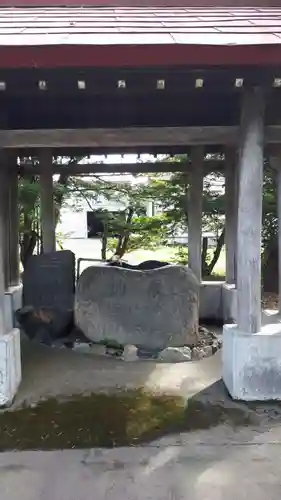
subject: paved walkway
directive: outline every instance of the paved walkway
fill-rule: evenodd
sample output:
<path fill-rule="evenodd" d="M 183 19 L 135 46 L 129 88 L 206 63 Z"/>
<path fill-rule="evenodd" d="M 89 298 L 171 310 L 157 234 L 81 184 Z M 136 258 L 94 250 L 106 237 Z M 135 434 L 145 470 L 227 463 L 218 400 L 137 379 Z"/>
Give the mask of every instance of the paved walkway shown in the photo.
<path fill-rule="evenodd" d="M 42 399 L 53 397 L 62 397 L 92 392 L 111 391 L 118 389 L 126 389 L 145 388 L 149 390 L 170 394 L 176 394 L 188 398 L 203 391 L 221 378 L 221 352 L 200 361 L 173 364 L 161 363 L 151 360 L 128 363 L 114 359 L 71 351 L 70 349 L 51 348 L 41 345 L 37 345 L 27 341 L 22 341 L 22 357 L 23 379 L 17 395 L 14 407 L 19 406 L 23 403 L 32 404 Z"/>
<path fill-rule="evenodd" d="M 281 430 L 279 426 L 274 428 L 259 430 L 245 428 L 236 433 L 227 427 L 221 427 L 208 431 L 166 438 L 145 447 L 105 450 L 8 453 L 0 455 L 0 500 L 190 500 L 239 500 L 253 498 L 257 500 L 280 500 L 281 485 L 280 466 L 281 444 Z"/>

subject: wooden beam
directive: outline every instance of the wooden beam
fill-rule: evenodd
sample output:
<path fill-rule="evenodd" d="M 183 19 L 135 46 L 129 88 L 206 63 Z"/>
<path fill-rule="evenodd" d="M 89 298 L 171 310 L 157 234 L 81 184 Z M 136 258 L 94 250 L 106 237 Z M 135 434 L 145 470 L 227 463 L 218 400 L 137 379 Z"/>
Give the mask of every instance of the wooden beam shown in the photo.
<path fill-rule="evenodd" d="M 231 145 L 237 143 L 239 139 L 239 126 L 208 126 L 206 127 L 143 127 L 127 128 L 105 129 L 56 129 L 34 130 L 0 130 L 0 147 L 5 148 L 62 148 L 66 147 L 71 149 L 77 147 L 101 148 L 106 147 L 114 148 L 163 146 L 168 148 L 172 146 L 205 145 Z M 281 143 L 281 125 L 266 126 L 265 134 L 266 142 L 271 143 Z"/>
<path fill-rule="evenodd" d="M 96 173 L 134 173 L 185 172 L 192 168 L 191 163 L 181 162 L 163 161 L 165 162 L 124 163 L 89 163 L 83 164 L 79 163 L 62 166 L 60 165 L 53 164 L 53 174 L 66 173 L 72 175 L 76 175 Z M 224 167 L 224 160 L 204 160 L 204 172 L 207 173 L 217 171 L 223 171 Z M 30 164 L 21 164 L 18 171 L 22 174 L 40 174 L 40 169 L 38 166 L 34 166 Z"/>
<path fill-rule="evenodd" d="M 263 172 L 264 114 L 264 97 L 260 88 L 252 88 L 245 91 L 242 108 L 241 121 L 241 135 L 239 169 L 238 227 L 237 250 L 237 322 L 239 330 L 245 333 L 255 333 L 260 331 L 261 325 L 261 246 L 262 212 Z"/>

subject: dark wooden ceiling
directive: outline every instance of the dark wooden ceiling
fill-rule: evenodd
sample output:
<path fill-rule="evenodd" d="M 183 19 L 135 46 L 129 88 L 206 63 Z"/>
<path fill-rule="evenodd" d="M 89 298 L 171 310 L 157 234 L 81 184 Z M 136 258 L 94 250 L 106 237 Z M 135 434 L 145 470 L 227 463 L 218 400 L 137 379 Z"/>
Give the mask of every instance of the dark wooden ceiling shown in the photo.
<path fill-rule="evenodd" d="M 188 126 L 235 125 L 239 124 L 241 94 L 247 85 L 263 85 L 267 94 L 266 124 L 280 124 L 281 94 L 281 87 L 274 87 L 281 82 L 281 67 L 249 69 L 236 67 L 232 69 L 180 68 L 134 69 L 124 69 L 108 70 L 104 69 L 66 70 L 6 70 L 0 72 L 0 129 L 86 128 L 109 128 L 153 126 Z"/>

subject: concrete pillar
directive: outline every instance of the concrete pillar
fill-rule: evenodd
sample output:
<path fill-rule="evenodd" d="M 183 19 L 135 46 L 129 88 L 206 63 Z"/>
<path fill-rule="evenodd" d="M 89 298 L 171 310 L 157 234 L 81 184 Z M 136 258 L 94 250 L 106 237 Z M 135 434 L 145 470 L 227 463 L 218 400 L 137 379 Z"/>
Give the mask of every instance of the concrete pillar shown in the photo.
<path fill-rule="evenodd" d="M 239 191 L 238 208 L 237 285 L 238 294 L 237 299 L 237 318 L 238 328 L 245 332 L 252 333 L 259 332 L 261 327 L 261 246 L 262 212 L 263 172 L 264 112 L 264 101 L 262 92 L 258 87 L 246 91 L 244 95 L 241 119 L 241 145 L 239 163 Z"/>
<path fill-rule="evenodd" d="M 204 155 L 204 149 L 200 146 L 194 146 L 191 151 L 191 166 L 189 178 L 190 182 L 189 184 L 188 203 L 188 264 L 200 282 L 201 281 L 202 269 L 201 257 L 202 235 L 202 214 L 203 192 L 203 181 L 204 175 L 203 171 Z"/>
<path fill-rule="evenodd" d="M 55 216 L 53 194 L 53 183 L 52 160 L 52 153 L 50 149 L 42 149 L 39 156 L 40 168 L 40 209 L 41 217 L 42 237 L 43 249 L 44 253 L 51 252 L 56 249 L 55 224 Z"/>
<path fill-rule="evenodd" d="M 6 247 L 7 239 L 7 230 L 6 218 L 7 214 L 6 209 L 7 209 L 6 202 L 6 170 L 4 162 L 1 162 L 0 167 L 0 336 L 6 333 L 5 316 L 4 307 L 5 309 L 4 299 L 5 301 L 6 282 L 7 280 L 5 271 L 7 256 L 7 251 Z"/>
<path fill-rule="evenodd" d="M 18 179 L 17 158 L 17 154 L 10 154 L 8 165 L 8 225 L 9 247 L 9 286 L 18 286 L 20 281 L 19 264 L 19 218 L 18 195 Z"/>
<path fill-rule="evenodd" d="M 2 190 L 1 199 L 2 209 L 5 215 L 3 225 L 4 242 L 3 240 L 4 247 L 3 249 L 4 275 L 5 291 L 9 287 L 10 279 L 10 249 L 9 226 L 10 222 L 9 221 L 10 214 L 9 213 L 9 183 L 8 160 L 8 155 L 2 153 L 1 158 L 1 164 L 2 174 L 1 178 Z"/>
<path fill-rule="evenodd" d="M 223 380 L 229 392 L 234 399 L 249 401 L 281 400 L 281 387 L 280 383 L 281 363 L 280 353 L 281 349 L 281 325 L 274 316 L 266 318 L 266 321 L 261 322 L 261 240 L 262 218 L 263 168 L 264 112 L 264 97 L 261 89 L 253 88 L 245 91 L 242 110 L 239 170 L 238 238 L 237 277 L 237 324 L 225 324 L 223 330 Z"/>
<path fill-rule="evenodd" d="M 7 270 L 7 264 L 8 248 L 7 241 L 9 241 L 9 224 L 6 222 L 9 221 L 9 187 L 7 171 L 7 156 L 1 151 L 0 172 L 0 407 L 12 404 L 21 380 L 21 360 L 20 337 L 20 331 L 7 321 L 7 318 L 12 312 L 10 308 L 11 302 L 7 301 L 6 288 L 6 283 L 5 270 Z"/>
<path fill-rule="evenodd" d="M 231 284 L 235 284 L 236 280 L 236 270 L 237 248 L 237 212 L 238 208 L 237 191 L 237 159 L 236 150 L 228 147 L 225 152 L 225 203 L 226 207 L 225 212 L 225 237 L 226 259 L 226 283 Z"/>
<path fill-rule="evenodd" d="M 264 112 L 264 102 L 263 95 L 260 89 L 254 88 L 246 91 L 244 96 L 241 119 L 241 145 L 239 163 L 239 184 L 238 217 L 237 274 L 237 318 L 238 328 L 245 332 L 254 333 L 260 331 L 261 325 L 261 246 L 262 212 L 263 172 Z"/>

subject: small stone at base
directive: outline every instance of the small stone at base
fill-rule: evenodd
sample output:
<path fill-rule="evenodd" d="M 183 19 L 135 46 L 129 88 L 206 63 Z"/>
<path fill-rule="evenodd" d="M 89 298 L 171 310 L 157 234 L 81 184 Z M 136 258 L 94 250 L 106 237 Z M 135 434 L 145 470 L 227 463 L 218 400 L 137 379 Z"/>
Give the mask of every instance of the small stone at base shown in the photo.
<path fill-rule="evenodd" d="M 194 347 L 192 351 L 192 358 L 198 360 L 203 358 L 204 356 L 205 358 L 203 351 L 202 353 L 202 349 L 195 347 Z"/>
<path fill-rule="evenodd" d="M 205 346 L 202 350 L 202 351 L 204 355 L 204 357 L 208 357 L 212 355 L 212 346 Z"/>
<path fill-rule="evenodd" d="M 76 351 L 81 353 L 85 353 L 89 354 L 90 352 L 90 347 L 91 347 L 89 343 L 83 343 L 75 342 L 73 347 L 73 351 Z"/>
<path fill-rule="evenodd" d="M 90 347 L 90 353 L 94 355 L 105 356 L 107 354 L 106 350 L 106 346 L 105 346 L 101 344 L 92 344 Z"/>
<path fill-rule="evenodd" d="M 183 347 L 168 347 L 163 350 L 159 353 L 158 358 L 159 360 L 164 361 L 168 363 L 184 362 L 191 361 L 191 350 L 189 347 L 185 346 Z"/>
<path fill-rule="evenodd" d="M 137 348 L 135 345 L 131 345 L 127 344 L 129 345 L 125 345 L 122 358 L 125 362 L 137 361 L 139 359 L 137 353 Z"/>

